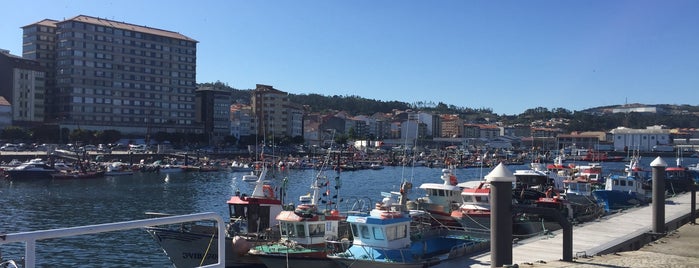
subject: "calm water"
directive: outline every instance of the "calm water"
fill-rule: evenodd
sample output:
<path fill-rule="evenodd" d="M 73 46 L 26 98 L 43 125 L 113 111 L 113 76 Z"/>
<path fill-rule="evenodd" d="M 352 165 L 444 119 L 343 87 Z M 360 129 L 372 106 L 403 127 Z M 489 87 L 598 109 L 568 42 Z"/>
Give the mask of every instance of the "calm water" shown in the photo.
<path fill-rule="evenodd" d="M 252 189 L 251 184 L 240 180 L 245 173 L 216 172 L 210 173 L 195 173 L 170 174 L 167 180 L 165 174 L 136 174 L 131 176 L 76 180 L 9 181 L 0 178 L 0 233 L 12 233 L 134 220 L 148 218 L 144 212 L 159 212 L 175 214 L 185 214 L 214 211 L 227 218 L 227 206 L 225 202 L 238 190 L 248 194 Z M 163 252 L 143 229 L 132 230 L 37 241 L 37 266 L 108 267 L 140 266 L 151 267 L 172 266 Z M 402 177 L 414 183 L 411 200 L 423 194 L 418 188 L 423 182 L 440 182 L 441 169 L 420 167 L 413 168 L 387 167 L 382 170 L 346 171 L 339 174 L 342 184 L 340 195 L 347 201 L 352 197 L 368 197 L 375 201 L 379 199 L 381 192 L 397 191 Z M 278 172 L 269 176 L 277 186 L 283 177 L 289 177 L 288 202 L 296 202 L 299 195 L 306 194 L 317 171 L 311 170 Z M 0 244 L 0 251 L 5 259 L 19 260 L 24 253 L 24 243 Z M 488 173 L 491 169 L 459 169 L 455 172 L 460 182 L 478 179 Z M 605 175 L 612 171 L 622 170 L 624 163 L 604 163 Z M 336 172 L 325 172 L 332 185 Z M 698 159 L 685 159 L 684 165 L 696 163 Z M 527 168 L 525 166 L 508 166 L 511 170 Z M 671 167 L 675 165 L 674 159 L 665 159 Z M 652 158 L 641 162 L 647 167 Z"/>

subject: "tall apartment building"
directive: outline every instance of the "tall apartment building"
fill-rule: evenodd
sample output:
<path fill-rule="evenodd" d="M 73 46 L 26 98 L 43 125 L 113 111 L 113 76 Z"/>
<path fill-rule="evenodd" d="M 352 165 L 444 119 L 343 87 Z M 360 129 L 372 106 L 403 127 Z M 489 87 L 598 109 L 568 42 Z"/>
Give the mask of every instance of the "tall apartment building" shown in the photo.
<path fill-rule="evenodd" d="M 212 87 L 201 87 L 196 90 L 197 109 L 196 114 L 197 121 L 202 123 L 203 131 L 209 135 L 209 141 L 213 143 L 222 142 L 225 137 L 231 135 L 230 129 L 231 127 L 230 113 L 231 109 L 231 91 Z"/>
<path fill-rule="evenodd" d="M 45 85 L 45 74 L 44 69 L 37 61 L 23 58 L 18 56 L 12 55 L 6 50 L 0 50 L 0 96 L 3 96 L 11 107 L 11 123 L 17 125 L 27 125 L 43 123 L 44 119 Z"/>
<path fill-rule="evenodd" d="M 254 116 L 255 116 L 257 125 L 256 129 L 258 137 L 293 137 L 303 135 L 303 127 L 302 109 L 289 101 L 288 93 L 275 89 L 271 86 L 267 85 L 257 84 L 251 99 L 251 104 Z"/>
<path fill-rule="evenodd" d="M 196 40 L 175 32 L 82 15 L 61 21 L 44 20 L 23 27 L 23 57 L 37 60 L 47 68 L 47 88 L 46 121 L 59 122 L 63 128 L 79 128 L 97 130 L 113 129 L 128 133 L 142 133 L 158 131 L 177 132 L 203 132 L 196 122 L 195 108 L 196 70 Z"/>
<path fill-rule="evenodd" d="M 452 138 L 459 138 L 464 137 L 464 123 L 463 119 L 459 118 L 458 115 L 449 114 L 447 115 L 441 115 L 441 137 Z"/>

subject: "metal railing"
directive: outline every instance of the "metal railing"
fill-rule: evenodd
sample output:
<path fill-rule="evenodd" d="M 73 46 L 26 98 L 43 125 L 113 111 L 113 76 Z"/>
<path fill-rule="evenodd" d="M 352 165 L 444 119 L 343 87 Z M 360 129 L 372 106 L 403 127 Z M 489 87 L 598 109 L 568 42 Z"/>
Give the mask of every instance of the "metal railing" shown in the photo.
<path fill-rule="evenodd" d="M 36 267 L 36 262 L 35 249 L 37 240 L 74 236 L 132 229 L 141 228 L 149 226 L 173 224 L 196 221 L 207 220 L 215 220 L 219 234 L 225 234 L 223 218 L 216 213 L 212 212 L 201 213 L 140 220 L 128 221 L 112 223 L 74 227 L 16 233 L 12 234 L 0 234 L 0 244 L 25 242 L 25 267 Z M 217 263 L 201 267 L 225 267 L 225 235 L 218 235 L 218 260 Z"/>

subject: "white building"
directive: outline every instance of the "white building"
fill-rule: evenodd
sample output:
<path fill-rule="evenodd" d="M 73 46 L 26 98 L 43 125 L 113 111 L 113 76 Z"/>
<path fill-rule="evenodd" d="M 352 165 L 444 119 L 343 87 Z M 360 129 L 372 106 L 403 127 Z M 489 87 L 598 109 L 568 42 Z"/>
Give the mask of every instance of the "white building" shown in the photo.
<path fill-rule="evenodd" d="M 658 126 L 655 126 L 644 129 L 632 129 L 623 127 L 619 127 L 610 131 L 613 137 L 614 151 L 637 150 L 643 152 L 652 152 L 655 145 L 666 145 L 670 144 L 670 131 L 667 129 L 663 129 Z"/>

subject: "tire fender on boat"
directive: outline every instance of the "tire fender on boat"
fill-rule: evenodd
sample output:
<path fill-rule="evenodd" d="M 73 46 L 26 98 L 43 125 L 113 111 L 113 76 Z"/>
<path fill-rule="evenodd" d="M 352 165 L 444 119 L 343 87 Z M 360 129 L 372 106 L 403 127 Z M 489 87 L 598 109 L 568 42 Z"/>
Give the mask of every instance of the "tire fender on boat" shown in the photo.
<path fill-rule="evenodd" d="M 241 256 L 245 255 L 252 247 L 252 246 L 246 239 L 239 236 L 235 236 L 232 240 L 232 245 L 233 250 L 236 255 Z"/>

